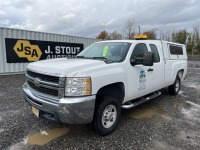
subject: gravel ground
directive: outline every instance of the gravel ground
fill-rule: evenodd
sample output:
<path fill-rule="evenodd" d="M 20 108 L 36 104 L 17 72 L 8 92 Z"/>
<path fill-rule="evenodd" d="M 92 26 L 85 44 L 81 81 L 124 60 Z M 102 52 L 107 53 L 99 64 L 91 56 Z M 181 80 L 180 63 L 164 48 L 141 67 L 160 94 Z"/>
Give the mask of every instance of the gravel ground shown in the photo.
<path fill-rule="evenodd" d="M 167 89 L 162 89 L 162 95 L 137 107 L 127 110 L 123 110 L 121 118 L 118 127 L 113 134 L 104 137 L 100 137 L 91 130 L 90 125 L 68 125 L 54 122 L 44 118 L 37 118 L 33 115 L 29 106 L 23 99 L 22 86 L 25 81 L 25 75 L 20 75 L 0 76 L 0 149 L 62 149 L 141 149 L 169 149 L 173 150 L 182 149 L 200 149 L 200 72 L 200 68 L 195 68 L 192 66 L 194 68 L 189 68 L 187 78 L 182 83 L 181 90 L 177 96 L 171 96 L 167 94 Z M 41 143 L 47 136 L 46 144 L 42 145 L 36 145 Z M 48 139 L 50 142 L 47 143 Z"/>

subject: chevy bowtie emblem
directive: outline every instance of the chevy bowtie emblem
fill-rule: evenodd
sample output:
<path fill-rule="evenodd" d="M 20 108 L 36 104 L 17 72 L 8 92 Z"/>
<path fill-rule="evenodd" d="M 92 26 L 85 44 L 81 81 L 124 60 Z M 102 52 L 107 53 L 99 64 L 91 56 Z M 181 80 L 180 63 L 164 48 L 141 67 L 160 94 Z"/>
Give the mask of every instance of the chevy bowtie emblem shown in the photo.
<path fill-rule="evenodd" d="M 40 86 L 40 79 L 39 78 L 35 78 L 33 81 L 34 85 L 38 87 Z"/>

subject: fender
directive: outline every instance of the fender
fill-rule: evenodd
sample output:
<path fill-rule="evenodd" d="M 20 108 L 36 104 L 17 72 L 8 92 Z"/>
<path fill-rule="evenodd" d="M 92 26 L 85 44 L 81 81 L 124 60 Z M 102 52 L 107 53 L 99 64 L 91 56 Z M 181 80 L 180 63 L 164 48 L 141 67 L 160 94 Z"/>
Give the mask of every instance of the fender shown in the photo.
<path fill-rule="evenodd" d="M 173 84 L 173 82 L 174 82 L 177 75 L 180 70 L 184 70 L 183 75 L 183 79 L 185 77 L 187 70 L 187 60 L 181 60 L 173 62 L 172 67 L 171 78 L 171 82 L 169 83 Z"/>
<path fill-rule="evenodd" d="M 98 90 L 107 85 L 109 85 L 115 83 L 122 82 L 124 84 L 125 90 L 126 92 L 127 84 L 126 77 L 124 67 L 125 64 L 123 63 L 114 63 L 112 64 L 108 64 L 105 66 L 98 67 L 94 68 L 89 68 L 91 69 L 81 71 L 76 74 L 75 77 L 79 77 L 84 74 L 86 76 L 90 76 L 92 80 L 92 94 L 95 95 L 97 94 Z M 126 98 L 126 94 L 125 92 L 125 96 Z"/>

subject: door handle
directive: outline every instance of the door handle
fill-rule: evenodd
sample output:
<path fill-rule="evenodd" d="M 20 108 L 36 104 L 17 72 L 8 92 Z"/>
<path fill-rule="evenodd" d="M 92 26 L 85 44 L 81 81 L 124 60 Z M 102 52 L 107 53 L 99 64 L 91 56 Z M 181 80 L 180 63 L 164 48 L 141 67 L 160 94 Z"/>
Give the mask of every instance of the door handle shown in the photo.
<path fill-rule="evenodd" d="M 148 72 L 153 71 L 153 70 L 154 69 L 150 68 L 147 70 Z"/>

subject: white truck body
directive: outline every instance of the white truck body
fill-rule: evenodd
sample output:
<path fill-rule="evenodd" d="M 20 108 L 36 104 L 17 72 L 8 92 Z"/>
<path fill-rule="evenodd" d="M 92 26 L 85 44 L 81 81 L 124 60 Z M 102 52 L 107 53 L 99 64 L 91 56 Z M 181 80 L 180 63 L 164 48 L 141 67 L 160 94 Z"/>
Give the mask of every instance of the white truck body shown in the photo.
<path fill-rule="evenodd" d="M 61 115 L 58 115 L 61 121 L 67 123 L 88 123 L 92 121 L 94 117 L 97 96 L 99 91 L 105 87 L 112 85 L 116 83 L 120 83 L 121 89 L 125 90 L 124 91 L 123 99 L 121 101 L 121 106 L 122 106 L 137 98 L 139 98 L 151 93 L 155 92 L 165 87 L 171 86 L 175 82 L 177 75 L 182 80 L 186 77 L 187 71 L 187 55 L 185 45 L 165 41 L 157 40 L 116 40 L 114 41 L 104 41 L 96 42 L 101 44 L 104 43 L 130 43 L 130 46 L 125 57 L 123 61 L 119 62 L 106 63 L 106 62 L 98 59 L 70 58 L 69 59 L 65 58 L 58 59 L 46 60 L 31 63 L 27 66 L 27 70 L 37 73 L 46 75 L 57 76 L 65 78 L 78 78 L 91 77 L 91 91 L 90 95 L 86 96 L 75 97 L 71 96 L 70 97 L 64 96 L 57 101 L 56 106 L 60 106 L 63 104 L 68 103 L 72 104 L 81 101 L 81 102 L 86 101 L 88 102 L 87 97 L 90 97 L 89 100 L 95 100 L 90 107 L 90 119 L 86 119 L 86 121 L 76 121 L 65 119 L 62 119 Z M 147 66 L 142 64 L 138 64 L 132 65 L 130 62 L 131 57 L 136 45 L 146 45 L 149 52 L 157 49 L 157 52 L 154 51 L 154 55 L 156 55 L 157 59 L 152 66 Z M 36 107 L 38 110 L 43 111 L 54 112 L 49 105 L 56 105 L 48 101 L 48 107 L 44 108 L 46 99 L 48 97 L 39 97 L 37 94 L 37 91 L 32 91 L 32 90 L 27 83 L 24 86 L 25 99 L 29 102 L 30 105 Z M 70 116 L 76 118 L 77 116 L 76 112 L 63 114 L 65 113 L 58 111 L 57 114 L 61 113 L 63 115 L 71 115 L 75 114 L 75 116 Z M 30 95 L 34 95 L 33 102 L 32 100 L 27 98 L 32 96 Z M 70 107 L 66 106 L 58 109 L 67 109 Z M 79 120 L 83 115 L 78 115 Z M 37 105 L 34 104 L 38 101 L 39 101 Z M 38 96 L 40 99 L 34 98 Z M 70 110 L 74 108 L 71 106 Z M 38 106 L 39 103 L 42 106 Z M 34 80 L 34 77 L 31 78 Z M 84 115 L 84 112 L 81 113 Z M 84 120 L 85 118 L 81 118 Z"/>

